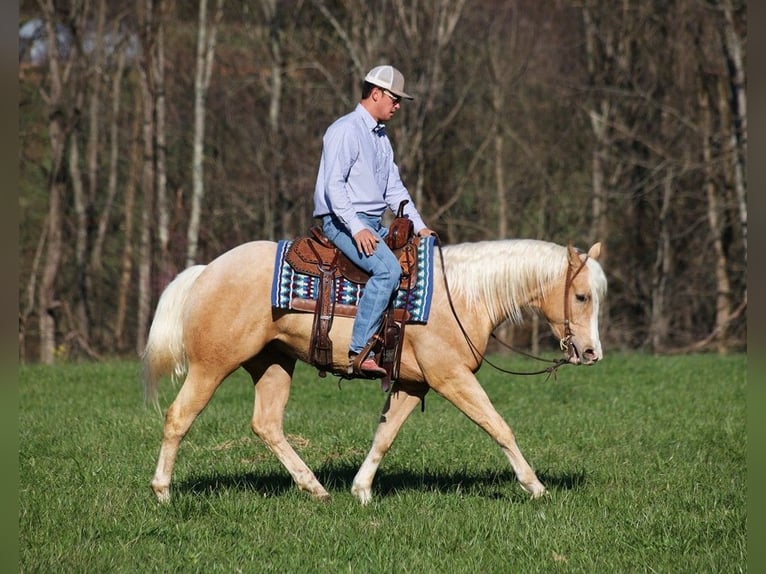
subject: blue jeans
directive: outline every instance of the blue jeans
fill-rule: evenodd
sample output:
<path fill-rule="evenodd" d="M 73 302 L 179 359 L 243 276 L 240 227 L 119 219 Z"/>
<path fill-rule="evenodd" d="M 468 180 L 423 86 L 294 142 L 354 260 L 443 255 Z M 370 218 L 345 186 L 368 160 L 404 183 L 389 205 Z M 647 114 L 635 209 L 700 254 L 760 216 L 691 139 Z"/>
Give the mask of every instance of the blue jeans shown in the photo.
<path fill-rule="evenodd" d="M 374 253 L 368 257 L 361 253 L 349 232 L 334 215 L 323 216 L 323 231 L 326 237 L 343 253 L 361 268 L 370 274 L 370 278 L 359 301 L 349 349 L 353 353 L 360 353 L 381 326 L 384 313 L 399 285 L 401 276 L 401 267 L 397 258 L 383 240 L 378 243 Z M 359 213 L 359 217 L 364 221 L 372 232 L 383 238 L 388 234 L 388 229 L 381 225 L 381 218 Z"/>

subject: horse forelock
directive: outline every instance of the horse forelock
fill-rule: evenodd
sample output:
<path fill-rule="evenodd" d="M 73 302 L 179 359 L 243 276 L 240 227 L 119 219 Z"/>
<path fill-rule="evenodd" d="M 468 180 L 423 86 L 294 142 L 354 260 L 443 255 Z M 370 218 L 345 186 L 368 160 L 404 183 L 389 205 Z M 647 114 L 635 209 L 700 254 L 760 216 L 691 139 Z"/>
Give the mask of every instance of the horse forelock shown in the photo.
<path fill-rule="evenodd" d="M 493 323 L 497 324 L 507 319 L 520 324 L 523 320 L 522 311 L 534 295 L 546 293 L 562 275 L 567 265 L 566 248 L 554 243 L 530 239 L 514 239 L 460 244 L 444 247 L 445 265 L 449 287 L 455 293 L 465 297 L 467 304 L 475 309 L 484 307 Z"/>
<path fill-rule="evenodd" d="M 586 265 L 588 270 L 591 289 L 594 296 L 600 301 L 605 298 L 607 291 L 607 279 L 602 267 L 598 261 L 589 258 Z"/>

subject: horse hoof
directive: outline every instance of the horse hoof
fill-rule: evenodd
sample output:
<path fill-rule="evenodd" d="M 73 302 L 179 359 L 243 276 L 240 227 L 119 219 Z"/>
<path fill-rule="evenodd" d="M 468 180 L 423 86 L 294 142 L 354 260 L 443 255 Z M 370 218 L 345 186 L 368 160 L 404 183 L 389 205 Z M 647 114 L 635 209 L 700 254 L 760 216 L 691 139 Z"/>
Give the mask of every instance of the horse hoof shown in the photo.
<path fill-rule="evenodd" d="M 353 487 L 351 491 L 352 494 L 362 505 L 366 505 L 370 503 L 372 499 L 372 494 L 370 489 L 359 487 Z"/>
<path fill-rule="evenodd" d="M 159 503 L 164 504 L 168 503 L 170 500 L 170 492 L 169 487 L 163 487 L 152 485 L 152 489 Z"/>
<path fill-rule="evenodd" d="M 548 494 L 548 492 L 545 488 L 541 486 L 539 489 L 532 490 L 530 493 L 531 497 L 531 499 L 539 499 Z"/>
<path fill-rule="evenodd" d="M 311 495 L 313 499 L 320 502 L 324 502 L 326 503 L 330 501 L 330 494 L 326 492 L 322 493 L 319 493 Z"/>
<path fill-rule="evenodd" d="M 537 499 L 542 497 L 547 494 L 547 491 L 543 484 L 538 481 L 535 481 L 531 484 L 527 485 L 521 484 L 522 489 L 529 494 L 531 499 Z"/>

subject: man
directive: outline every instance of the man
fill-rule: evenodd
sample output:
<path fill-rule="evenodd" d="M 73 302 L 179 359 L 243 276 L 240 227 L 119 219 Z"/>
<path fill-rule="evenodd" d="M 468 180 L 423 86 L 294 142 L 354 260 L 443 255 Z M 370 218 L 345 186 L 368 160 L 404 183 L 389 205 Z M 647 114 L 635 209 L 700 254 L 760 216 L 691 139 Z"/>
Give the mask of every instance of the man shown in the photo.
<path fill-rule="evenodd" d="M 361 99 L 353 111 L 336 120 L 325 132 L 314 197 L 314 216 L 322 219 L 323 232 L 336 247 L 370 275 L 357 309 L 349 350 L 350 372 L 358 355 L 364 349 L 381 326 L 383 315 L 400 282 L 401 270 L 398 260 L 383 240 L 388 231 L 380 221 L 387 207 L 395 212 L 402 201 L 408 200 L 403 212 L 412 220 L 415 232 L 420 236 L 433 235 L 432 231 L 425 225 L 400 177 L 399 170 L 383 123 L 391 119 L 400 107 L 402 99 L 413 99 L 404 89 L 404 78 L 400 71 L 388 64 L 372 68 L 363 81 Z M 387 374 L 371 354 L 355 369 L 356 374 L 382 377 Z"/>

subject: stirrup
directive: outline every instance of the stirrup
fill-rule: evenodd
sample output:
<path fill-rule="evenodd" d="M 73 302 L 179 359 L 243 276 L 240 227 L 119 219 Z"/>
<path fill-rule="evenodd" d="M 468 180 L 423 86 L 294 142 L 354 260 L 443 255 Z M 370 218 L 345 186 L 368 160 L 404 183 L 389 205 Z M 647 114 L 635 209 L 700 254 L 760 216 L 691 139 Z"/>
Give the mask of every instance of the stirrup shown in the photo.
<path fill-rule="evenodd" d="M 348 372 L 349 376 L 355 376 L 367 378 L 378 378 L 387 376 L 388 372 L 384 369 L 372 358 L 372 365 L 366 365 L 373 368 L 364 369 L 363 364 L 368 362 L 375 346 L 381 343 L 380 337 L 376 334 L 370 339 L 361 352 L 353 356 L 349 353 L 349 361 Z"/>
<path fill-rule="evenodd" d="M 367 378 L 379 378 L 386 377 L 388 374 L 386 370 L 378 365 L 374 358 L 375 357 L 363 352 L 349 357 L 348 375 Z"/>

